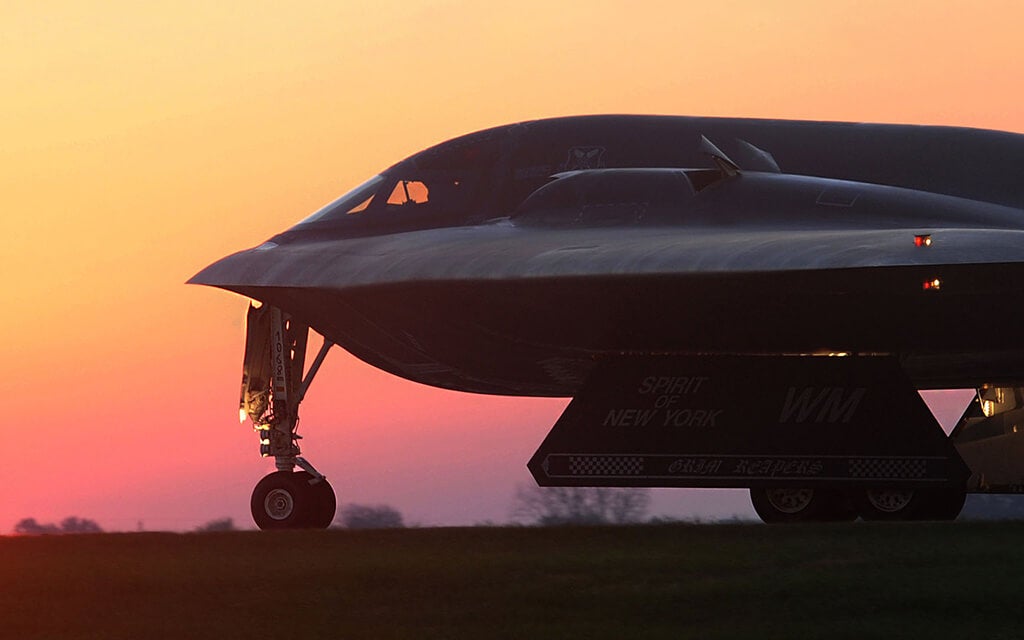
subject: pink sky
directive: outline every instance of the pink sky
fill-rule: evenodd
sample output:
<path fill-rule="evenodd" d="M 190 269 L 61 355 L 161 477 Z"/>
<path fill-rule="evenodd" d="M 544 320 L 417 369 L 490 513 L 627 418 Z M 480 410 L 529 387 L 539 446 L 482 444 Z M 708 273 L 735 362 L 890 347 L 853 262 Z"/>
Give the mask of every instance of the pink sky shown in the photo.
<path fill-rule="evenodd" d="M 947 124 L 1024 131 L 1020 34 L 1024 10 L 1017 2 L 888 3 L 874 2 L 586 3 L 523 2 L 501 7 L 464 1 L 307 2 L 281 9 L 279 3 L 87 3 L 62 0 L 0 8 L 6 34 L 0 44 L 4 97 L 0 102 L 0 230 L 6 310 L 0 317 L 7 403 L 6 497 L 0 507 L 0 532 L 27 516 L 50 522 L 71 515 L 94 518 L 107 529 L 187 529 L 225 515 L 249 526 L 248 495 L 272 463 L 258 458 L 255 437 L 236 421 L 244 300 L 226 292 L 182 285 L 195 271 L 229 252 L 255 245 L 392 163 L 429 145 L 483 127 L 538 117 L 586 113 L 658 113 Z M 507 520 L 514 485 L 530 481 L 524 465 L 567 401 L 481 397 L 429 389 L 374 371 L 340 350 L 331 355 L 303 410 L 304 451 L 334 482 L 341 501 L 390 503 L 425 525 Z M 681 517 L 750 514 L 743 492 L 665 491 L 658 494 L 654 511 Z M 943 420 L 960 413 L 951 396 L 941 395 Z"/>

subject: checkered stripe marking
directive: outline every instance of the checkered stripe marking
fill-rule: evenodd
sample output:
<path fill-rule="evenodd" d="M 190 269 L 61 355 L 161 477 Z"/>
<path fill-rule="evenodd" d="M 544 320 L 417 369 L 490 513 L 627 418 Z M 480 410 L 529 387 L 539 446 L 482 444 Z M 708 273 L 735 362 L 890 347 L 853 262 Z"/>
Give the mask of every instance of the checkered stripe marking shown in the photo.
<path fill-rule="evenodd" d="M 854 478 L 896 479 L 925 478 L 927 469 L 926 460 L 918 459 L 884 458 L 849 459 L 849 468 L 850 476 Z"/>
<path fill-rule="evenodd" d="M 642 474 L 644 470 L 644 457 L 634 456 L 569 456 L 569 467 L 571 475 L 586 476 L 633 476 Z"/>

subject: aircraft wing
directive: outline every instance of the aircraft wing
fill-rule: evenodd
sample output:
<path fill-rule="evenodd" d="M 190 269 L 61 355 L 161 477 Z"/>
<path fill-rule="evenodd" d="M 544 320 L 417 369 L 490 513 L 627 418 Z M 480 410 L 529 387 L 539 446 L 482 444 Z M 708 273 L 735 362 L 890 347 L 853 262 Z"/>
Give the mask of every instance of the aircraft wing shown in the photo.
<path fill-rule="evenodd" d="M 682 277 L 687 275 L 919 266 L 941 266 L 1024 262 L 1024 231 L 999 229 L 773 230 L 672 229 L 648 228 L 626 230 L 619 228 L 525 231 L 505 222 L 487 226 L 461 229 L 444 229 L 345 241 L 258 247 L 229 256 L 198 273 L 190 282 L 235 290 L 268 287 L 289 287 L 339 290 L 361 286 L 426 281 L 493 280 L 532 278 L 570 278 L 600 274 L 604 276 L 667 275 Z M 930 236 L 930 247 L 915 246 L 916 235 Z"/>

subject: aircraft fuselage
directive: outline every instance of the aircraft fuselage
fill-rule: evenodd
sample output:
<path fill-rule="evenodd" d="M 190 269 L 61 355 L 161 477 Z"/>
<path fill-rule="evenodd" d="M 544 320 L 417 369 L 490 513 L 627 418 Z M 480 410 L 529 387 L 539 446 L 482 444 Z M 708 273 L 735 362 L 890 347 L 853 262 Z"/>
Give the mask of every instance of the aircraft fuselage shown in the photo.
<path fill-rule="evenodd" d="M 339 230 L 295 228 L 256 248 L 225 259 L 196 277 L 290 311 L 321 333 L 373 365 L 417 382 L 464 391 L 517 395 L 572 396 L 596 360 L 621 354 L 754 353 L 758 354 L 881 353 L 898 355 L 918 388 L 962 387 L 1023 380 L 1024 339 L 1016 327 L 1024 307 L 1024 214 L 1017 208 L 910 189 L 756 171 L 717 179 L 696 191 L 693 184 L 710 170 L 656 169 L 584 170 L 567 174 L 538 189 L 508 216 L 472 224 L 348 238 Z M 407 203 L 378 215 L 417 215 L 419 203 Z"/>
<path fill-rule="evenodd" d="M 574 398 L 528 466 L 540 484 L 563 486 L 750 486 L 755 509 L 767 521 L 952 518 L 959 512 L 966 491 L 1020 491 L 1024 484 L 1024 197 L 1018 168 L 1024 165 L 1024 135 L 939 127 L 597 115 L 522 123 L 467 135 L 421 152 L 393 166 L 260 246 L 221 259 L 189 281 L 231 290 L 266 304 L 269 312 L 251 308 L 241 406 L 260 434 L 261 453 L 274 456 L 280 471 L 261 480 L 253 496 L 253 515 L 260 527 L 325 526 L 334 510 L 333 493 L 299 452 L 295 433 L 308 326 L 374 366 L 426 385 L 480 393 Z M 923 403 L 916 389 L 978 387 L 975 400 L 948 438 Z"/>

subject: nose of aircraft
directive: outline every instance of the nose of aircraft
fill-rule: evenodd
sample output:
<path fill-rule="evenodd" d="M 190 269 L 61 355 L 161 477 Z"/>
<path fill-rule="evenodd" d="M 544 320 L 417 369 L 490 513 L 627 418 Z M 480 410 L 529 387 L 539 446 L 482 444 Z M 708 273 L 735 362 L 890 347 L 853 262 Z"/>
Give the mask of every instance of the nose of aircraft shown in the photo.
<path fill-rule="evenodd" d="M 271 243 L 266 243 L 259 247 L 238 252 L 223 258 L 206 267 L 187 280 L 186 284 L 204 285 L 230 289 L 241 286 L 251 286 L 257 284 L 265 273 L 265 267 L 261 268 L 261 262 L 264 266 L 267 261 L 259 259 L 267 249 L 272 248 Z"/>

